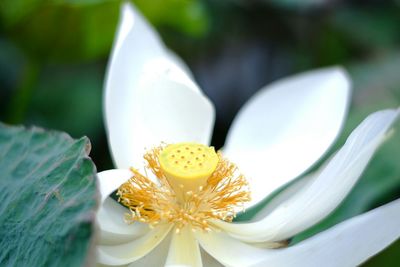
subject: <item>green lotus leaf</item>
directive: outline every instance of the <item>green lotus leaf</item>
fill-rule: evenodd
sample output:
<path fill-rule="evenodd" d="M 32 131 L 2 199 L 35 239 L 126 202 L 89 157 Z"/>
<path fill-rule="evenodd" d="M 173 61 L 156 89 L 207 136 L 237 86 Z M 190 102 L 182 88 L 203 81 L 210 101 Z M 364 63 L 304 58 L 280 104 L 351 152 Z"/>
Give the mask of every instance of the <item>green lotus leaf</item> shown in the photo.
<path fill-rule="evenodd" d="M 87 138 L 73 139 L 63 132 L 47 131 L 37 128 L 11 127 L 0 123 L 0 266 L 79 266 L 90 265 L 93 258 L 95 210 L 97 206 L 96 169 L 88 155 L 90 148 L 90 144 Z"/>

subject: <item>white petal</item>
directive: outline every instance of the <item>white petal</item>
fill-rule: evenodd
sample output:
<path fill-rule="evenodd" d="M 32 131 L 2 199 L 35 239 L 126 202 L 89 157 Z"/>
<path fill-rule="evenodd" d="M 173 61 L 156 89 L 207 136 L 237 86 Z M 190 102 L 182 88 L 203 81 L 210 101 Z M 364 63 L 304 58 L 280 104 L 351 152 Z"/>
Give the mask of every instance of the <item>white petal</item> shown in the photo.
<path fill-rule="evenodd" d="M 201 247 L 209 254 L 216 259 L 222 264 L 226 266 L 235 266 L 246 267 L 265 259 L 274 254 L 274 250 L 264 249 L 258 248 L 242 242 L 233 238 L 225 233 L 221 232 L 212 232 L 208 233 L 198 232 L 195 235 Z"/>
<path fill-rule="evenodd" d="M 112 244 L 119 244 L 134 240 L 136 238 L 145 234 L 148 230 L 148 226 L 140 223 L 130 224 L 125 223 L 124 218 L 124 214 L 129 212 L 128 210 L 120 205 L 114 200 L 108 197 L 113 192 L 122 184 L 132 177 L 132 173 L 130 170 L 120 169 L 114 169 L 101 172 L 97 174 L 101 199 L 100 208 L 96 215 L 97 224 L 100 230 L 100 243 L 109 245 Z"/>
<path fill-rule="evenodd" d="M 168 267 L 177 266 L 181 266 L 202 267 L 202 263 L 199 246 L 197 241 L 194 237 L 190 227 L 187 226 L 180 230 L 182 231 L 179 234 L 175 233 L 172 234 L 172 239 L 167 259 L 165 266 Z"/>
<path fill-rule="evenodd" d="M 205 250 L 222 263 L 229 266 L 257 266 L 262 267 L 266 266 L 283 267 L 334 267 L 338 266 L 345 267 L 351 267 L 359 265 L 370 257 L 378 253 L 397 239 L 400 235 L 400 227 L 397 226 L 400 219 L 400 199 L 391 203 L 364 214 L 348 220 L 307 240 L 288 248 L 282 249 L 260 249 L 237 240 L 223 233 L 213 234 L 208 234 L 199 233 L 196 235 L 200 244 Z"/>
<path fill-rule="evenodd" d="M 186 72 L 182 62 L 165 49 L 157 34 L 132 5 L 127 3 L 123 6 L 118 35 L 116 40 L 107 74 L 105 90 L 105 116 L 109 142 L 115 163 L 120 168 L 127 168 L 141 163 L 144 149 L 159 145 L 161 141 L 194 141 L 207 144 L 209 142 L 214 119 L 214 111 L 212 105 L 200 91 L 197 86 Z"/>
<path fill-rule="evenodd" d="M 170 242 L 170 238 L 171 234 L 167 234 L 169 235 L 155 248 L 149 253 L 143 257 L 136 261 L 128 265 L 128 267 L 160 267 L 164 266 L 168 253 L 169 246 Z"/>
<path fill-rule="evenodd" d="M 280 192 L 262 208 L 256 213 L 254 217 L 252 217 L 250 221 L 257 221 L 263 219 L 272 212 L 283 203 L 285 202 L 298 192 L 307 186 L 310 182 L 316 178 L 319 172 L 315 173 L 312 173 L 298 179 L 297 179 L 291 183 L 285 188 Z"/>
<path fill-rule="evenodd" d="M 149 232 L 145 235 L 131 242 L 123 244 L 117 245 L 101 245 L 97 246 L 98 262 L 102 264 L 113 265 L 121 265 L 131 263 L 141 258 L 147 254 L 155 248 L 166 236 L 170 230 L 172 226 L 170 225 L 160 225 Z"/>
<path fill-rule="evenodd" d="M 100 207 L 100 208 L 96 215 L 97 223 L 100 230 L 100 234 L 99 243 L 103 245 L 112 245 L 125 243 L 133 240 L 147 233 L 149 229 L 148 225 L 138 222 L 131 224 L 127 224 L 124 220 L 124 216 L 126 213 L 130 213 L 129 210 L 125 208 L 109 197 Z"/>
<path fill-rule="evenodd" d="M 263 267 L 268 265 L 279 266 L 317 267 L 321 266 L 328 267 L 334 267 L 338 266 L 349 267 L 357 266 L 381 251 L 400 237 L 400 229 L 399 225 L 400 217 L 400 200 L 396 200 L 388 204 L 348 220 L 339 224 L 334 227 L 314 236 L 313 237 L 285 250 L 278 254 L 273 258 L 259 263 L 253 266 Z"/>
<path fill-rule="evenodd" d="M 132 177 L 132 173 L 130 170 L 126 169 L 111 169 L 113 170 L 108 170 L 98 173 L 97 174 L 98 181 L 101 200 L 101 204 L 102 203 L 107 199 L 110 194 L 114 192 L 117 188 L 128 180 Z"/>
<path fill-rule="evenodd" d="M 344 146 L 335 154 L 327 165 L 321 170 L 320 174 L 311 181 L 305 188 L 283 203 L 262 220 L 255 222 L 243 224 L 231 224 L 219 221 L 214 222 L 216 225 L 222 228 L 241 240 L 249 242 L 280 241 L 290 237 L 306 229 L 325 217 L 336 208 L 349 192 L 354 185 L 378 147 L 384 141 L 390 127 L 399 116 L 400 110 L 384 110 L 375 113 L 366 118 L 353 132 L 349 137 Z"/>
<path fill-rule="evenodd" d="M 256 204 L 273 191 L 304 172 L 308 169 L 326 152 L 340 132 L 347 110 L 350 92 L 350 82 L 346 72 L 342 69 L 337 67 L 312 71 L 281 80 L 266 87 L 254 96 L 241 110 L 235 119 L 229 132 L 225 146 L 225 153 L 232 161 L 236 163 L 249 180 L 252 190 L 252 205 Z"/>
<path fill-rule="evenodd" d="M 122 5 L 119 26 L 112 53 L 111 60 L 108 71 L 107 83 L 113 83 L 115 85 L 124 85 L 124 81 L 134 83 L 140 77 L 131 74 L 139 74 L 147 63 L 156 59 L 161 61 L 162 66 L 154 66 L 160 69 L 169 70 L 171 77 L 191 86 L 192 90 L 199 90 L 191 79 L 192 75 L 184 62 L 174 53 L 165 47 L 159 35 L 140 13 L 133 4 L 127 2 Z"/>
<path fill-rule="evenodd" d="M 119 24 L 118 31 L 113 49 L 113 53 L 119 56 L 124 55 L 131 59 L 131 58 L 138 59 L 143 64 L 146 60 L 150 60 L 156 58 L 162 58 L 171 63 L 171 67 L 175 67 L 176 71 L 181 73 L 181 79 L 191 80 L 192 75 L 189 69 L 183 61 L 174 52 L 169 50 L 164 44 L 156 31 L 132 3 L 127 2 L 122 5 L 121 12 L 121 18 Z M 137 63 L 126 60 L 127 61 L 119 61 L 126 64 L 119 66 L 123 68 L 130 67 L 133 69 L 140 67 Z M 114 61 L 123 60 L 123 58 L 116 59 L 116 57 L 112 57 Z"/>
<path fill-rule="evenodd" d="M 201 252 L 201 254 L 203 266 L 208 267 L 225 267 L 220 263 L 214 258 L 206 252 L 205 253 L 204 249 L 200 248 Z"/>

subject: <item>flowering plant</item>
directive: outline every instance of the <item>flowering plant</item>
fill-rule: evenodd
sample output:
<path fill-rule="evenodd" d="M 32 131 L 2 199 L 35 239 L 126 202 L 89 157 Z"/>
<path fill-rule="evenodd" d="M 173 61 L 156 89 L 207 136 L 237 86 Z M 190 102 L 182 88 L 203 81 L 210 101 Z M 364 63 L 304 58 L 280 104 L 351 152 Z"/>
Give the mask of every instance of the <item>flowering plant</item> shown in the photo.
<path fill-rule="evenodd" d="M 122 17 L 107 75 L 105 93 L 105 113 L 109 143 L 117 169 L 105 171 L 98 174 L 102 202 L 97 217 L 100 233 L 100 241 L 97 247 L 98 262 L 105 265 L 154 266 L 311 266 L 356 266 L 397 239 L 399 235 L 400 204 L 398 200 L 351 219 L 293 246 L 288 246 L 290 238 L 321 220 L 337 207 L 354 185 L 399 115 L 399 109 L 379 111 L 368 116 L 351 134 L 344 145 L 317 171 L 288 185 L 258 214 L 254 221 L 236 223 L 232 220 L 239 211 L 257 205 L 270 194 L 306 172 L 329 148 L 339 133 L 347 112 L 351 85 L 345 70 L 337 67 L 312 71 L 282 80 L 264 88 L 249 101 L 238 114 L 230 130 L 223 150 L 217 153 L 209 144 L 214 118 L 213 106 L 196 84 L 184 63 L 165 47 L 157 34 L 131 4 L 125 4 L 122 9 Z M 108 196 L 116 190 L 119 201 L 124 207 Z"/>

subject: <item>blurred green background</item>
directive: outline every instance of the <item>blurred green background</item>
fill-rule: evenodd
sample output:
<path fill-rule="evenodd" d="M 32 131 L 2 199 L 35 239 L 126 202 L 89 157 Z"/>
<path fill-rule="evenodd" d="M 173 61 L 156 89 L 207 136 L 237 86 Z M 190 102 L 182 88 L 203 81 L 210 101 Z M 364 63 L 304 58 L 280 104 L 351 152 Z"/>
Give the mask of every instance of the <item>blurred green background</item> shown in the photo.
<path fill-rule="evenodd" d="M 233 117 L 246 100 L 264 85 L 279 78 L 305 70 L 336 64 L 344 65 L 349 71 L 354 81 L 353 101 L 348 122 L 337 146 L 344 143 L 345 137 L 367 114 L 378 109 L 400 106 L 400 0 L 367 0 L 351 1 L 335 0 L 136 0 L 136 5 L 157 28 L 168 46 L 175 51 L 188 63 L 201 87 L 216 105 L 217 117 L 213 145 L 221 147 Z M 66 131 L 75 138 L 85 135 L 92 141 L 92 157 L 99 170 L 112 168 L 102 118 L 102 86 L 107 62 L 116 29 L 121 1 L 117 0 L 0 0 L 0 121 L 12 124 L 37 125 L 42 127 Z M 343 220 L 392 200 L 400 196 L 400 134 L 395 133 L 390 141 L 385 144 L 346 201 L 328 218 L 316 226 L 294 238 L 296 242 Z M 364 266 L 396 266 L 400 260 L 400 241 L 368 262 Z"/>

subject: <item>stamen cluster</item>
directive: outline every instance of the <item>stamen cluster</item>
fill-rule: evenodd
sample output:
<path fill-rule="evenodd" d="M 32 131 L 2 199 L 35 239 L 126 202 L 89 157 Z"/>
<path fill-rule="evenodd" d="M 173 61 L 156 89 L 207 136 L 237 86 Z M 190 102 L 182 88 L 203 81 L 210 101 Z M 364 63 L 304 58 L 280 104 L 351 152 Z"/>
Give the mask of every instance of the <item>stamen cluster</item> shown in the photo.
<path fill-rule="evenodd" d="M 161 146 L 148 152 L 143 156 L 147 163 L 146 169 L 150 170 L 157 178 L 156 182 L 151 181 L 149 178 L 141 174 L 137 169 L 131 168 L 132 176 L 128 181 L 119 187 L 117 194 L 119 197 L 119 202 L 128 207 L 131 213 L 126 215 L 126 221 L 130 223 L 137 221 L 149 224 L 152 227 L 164 223 L 173 223 L 178 233 L 185 225 L 190 225 L 193 230 L 200 229 L 210 232 L 212 227 L 208 220 L 215 219 L 227 221 L 232 221 L 238 211 L 243 210 L 243 203 L 250 201 L 250 193 L 248 183 L 243 175 L 239 173 L 236 166 L 222 157 L 221 153 L 218 152 L 219 161 L 215 170 L 207 180 L 206 184 L 197 188 L 198 189 L 185 192 L 175 192 L 164 173 L 160 165 L 159 156 L 164 147 Z"/>

